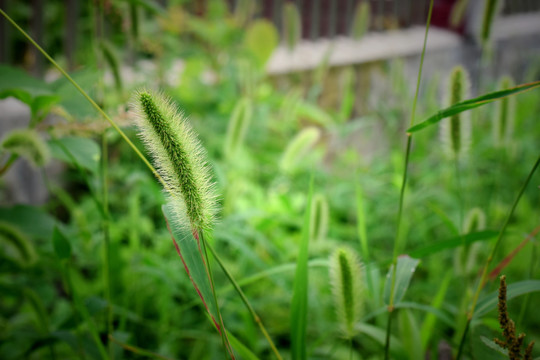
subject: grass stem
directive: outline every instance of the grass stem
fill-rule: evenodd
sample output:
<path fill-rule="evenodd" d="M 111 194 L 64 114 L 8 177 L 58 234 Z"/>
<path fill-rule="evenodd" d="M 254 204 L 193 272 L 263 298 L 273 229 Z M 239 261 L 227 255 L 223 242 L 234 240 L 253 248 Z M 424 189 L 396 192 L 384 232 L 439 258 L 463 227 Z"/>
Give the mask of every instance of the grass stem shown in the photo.
<path fill-rule="evenodd" d="M 235 359 L 233 351 L 229 344 L 227 337 L 226 331 L 221 314 L 217 298 L 211 266 L 209 260 L 208 253 L 207 249 L 209 245 L 206 241 L 206 239 L 203 231 L 199 231 L 199 237 L 201 242 L 202 248 L 202 255 L 204 254 L 203 264 L 205 261 L 206 265 L 205 266 L 210 283 L 214 302 L 215 307 L 220 327 L 219 332 L 220 332 L 224 348 L 226 349 L 230 358 L 234 360 Z"/>
<path fill-rule="evenodd" d="M 407 133 L 407 140 L 404 169 L 400 193 L 396 229 L 396 235 L 393 253 L 393 273 L 391 287 L 390 303 L 388 307 L 389 315 L 388 324 L 386 333 L 385 350 L 385 360 L 389 360 L 390 336 L 390 329 L 392 313 L 394 309 L 393 306 L 395 287 L 395 283 L 397 264 L 397 259 L 399 252 L 404 245 L 403 237 L 400 235 L 404 200 L 406 186 L 408 174 L 408 170 L 412 141 L 412 136 Z M 410 126 L 414 125 L 415 120 L 417 103 L 425 54 L 427 41 L 433 8 L 433 0 L 430 0 L 429 10 L 426 22 L 426 26 L 422 52 L 421 55 L 414 99 L 411 113 Z"/>
<path fill-rule="evenodd" d="M 102 152 L 101 156 L 102 160 L 102 165 L 101 169 L 102 173 L 102 204 L 104 217 L 102 226 L 104 239 L 103 246 L 103 255 L 105 297 L 107 301 L 106 318 L 106 326 L 108 335 L 112 337 L 113 331 L 113 319 L 111 295 L 111 284 L 110 261 L 110 245 L 109 218 L 107 170 L 108 162 L 108 151 L 107 138 L 106 136 L 107 130 L 105 129 L 102 135 Z M 109 355 L 112 360 L 114 357 L 113 344 L 110 340 L 108 344 Z"/>
<path fill-rule="evenodd" d="M 242 300 L 252 317 L 259 327 L 261 331 L 267 340 L 269 344 L 277 359 L 281 360 L 282 358 L 280 354 L 268 333 L 262 322 L 260 318 L 255 311 L 239 285 L 236 281 L 232 275 L 227 269 L 221 260 L 216 252 L 210 244 L 206 244 L 208 248 L 226 276 L 229 280 Z"/>

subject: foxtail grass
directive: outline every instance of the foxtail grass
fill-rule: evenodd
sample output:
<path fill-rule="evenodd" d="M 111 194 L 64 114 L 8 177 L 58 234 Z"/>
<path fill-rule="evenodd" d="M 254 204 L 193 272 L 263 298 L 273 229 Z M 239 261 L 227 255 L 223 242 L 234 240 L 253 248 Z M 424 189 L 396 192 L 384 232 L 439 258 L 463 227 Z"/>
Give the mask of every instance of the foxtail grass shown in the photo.
<path fill-rule="evenodd" d="M 314 146 L 321 136 L 321 131 L 315 127 L 308 127 L 299 132 L 288 144 L 281 158 L 280 167 L 285 173 L 291 173 L 295 171 L 301 161 Z"/>
<path fill-rule="evenodd" d="M 310 241 L 317 241 L 319 242 L 325 240 L 328 232 L 329 222 L 329 208 L 327 200 L 325 196 L 321 194 L 316 194 L 313 198 L 310 211 Z"/>
<path fill-rule="evenodd" d="M 170 198 L 173 203 L 178 222 L 183 225 L 189 225 L 196 238 L 203 231 L 211 228 L 216 212 L 216 196 L 206 160 L 206 154 L 185 118 L 164 95 L 146 90 L 141 90 L 135 94 L 133 105 L 140 136 L 147 147 L 153 158 L 159 173 L 168 185 Z"/>
<path fill-rule="evenodd" d="M 329 261 L 330 281 L 330 285 L 332 289 L 333 299 L 341 334 L 345 338 L 351 340 L 356 334 L 355 325 L 361 320 L 363 302 L 362 291 L 362 266 L 356 255 L 352 250 L 345 248 L 338 248 L 331 256 Z"/>
<path fill-rule="evenodd" d="M 21 156 L 24 158 L 36 167 L 40 167 L 46 165 L 50 159 L 50 151 L 46 144 L 36 131 L 32 129 L 18 129 L 10 132 L 5 136 L 1 143 L 1 149 L 9 152 L 17 156 Z"/>
<path fill-rule="evenodd" d="M 451 158 L 458 158 L 463 156 L 469 148 L 471 135 L 470 112 L 464 112 L 453 115 L 441 125 L 441 137 L 442 143 L 445 147 L 445 151 Z M 448 97 L 445 105 L 448 107 L 465 100 L 470 97 L 470 81 L 468 73 L 462 66 L 456 66 L 451 72 L 448 82 Z"/>
<path fill-rule="evenodd" d="M 493 118 L 493 139 L 496 146 L 508 145 L 513 134 L 515 124 L 516 102 L 516 97 L 507 97 L 500 100 L 496 105 L 496 112 Z M 498 90 L 506 90 L 515 86 L 515 84 L 512 78 L 508 76 L 503 76 L 498 83 Z"/>

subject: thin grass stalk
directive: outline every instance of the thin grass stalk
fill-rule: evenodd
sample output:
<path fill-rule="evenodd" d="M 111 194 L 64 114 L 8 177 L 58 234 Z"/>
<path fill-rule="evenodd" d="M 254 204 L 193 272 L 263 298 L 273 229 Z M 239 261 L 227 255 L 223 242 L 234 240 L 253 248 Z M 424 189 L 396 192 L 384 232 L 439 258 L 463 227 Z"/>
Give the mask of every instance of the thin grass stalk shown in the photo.
<path fill-rule="evenodd" d="M 260 318 L 252 306 L 242 290 L 240 286 L 236 281 L 232 275 L 224 265 L 220 258 L 216 252 L 211 245 L 207 243 L 207 247 L 222 270 L 231 283 L 245 305 L 253 319 L 257 324 L 268 342 L 277 359 L 282 360 L 282 358 L 277 348 L 271 338 Z"/>
<path fill-rule="evenodd" d="M 203 263 L 206 262 L 206 266 L 205 265 L 210 282 L 213 298 L 219 322 L 220 328 L 219 330 L 224 348 L 227 349 L 227 353 L 231 359 L 235 359 L 233 351 L 229 344 L 225 328 L 221 314 L 220 309 L 218 302 L 212 273 L 207 250 L 208 244 L 204 235 L 204 231 L 199 231 L 198 235 L 201 241 L 202 247 L 202 252 L 204 255 L 206 261 L 205 262 L 203 258 Z"/>
<path fill-rule="evenodd" d="M 70 265 L 68 261 L 64 260 L 63 259 L 62 264 L 64 269 L 63 273 L 65 276 L 66 285 L 71 296 L 76 310 L 84 321 L 88 324 L 90 335 L 96 344 L 100 355 L 102 359 L 109 359 L 108 354 L 100 339 L 98 331 L 87 310 L 81 302 L 77 292 L 74 287 L 71 277 Z"/>
<path fill-rule="evenodd" d="M 396 230 L 396 236 L 393 253 L 393 272 L 391 288 L 390 303 L 388 308 L 389 312 L 386 335 L 385 346 L 385 360 L 389 360 L 390 340 L 390 336 L 392 317 L 395 286 L 397 258 L 400 250 L 404 244 L 400 236 L 400 232 L 403 210 L 404 197 L 408 173 L 408 167 L 412 142 L 412 137 L 410 133 L 407 133 L 407 140 L 404 171 L 400 193 Z M 433 8 L 433 0 L 430 0 L 430 4 L 426 23 L 426 27 L 417 81 L 411 116 L 410 125 L 413 126 L 415 121 L 416 108 L 419 91 L 427 41 Z"/>
<path fill-rule="evenodd" d="M 474 295 L 469 313 L 467 315 L 467 320 L 466 327 L 460 342 L 458 353 L 456 359 L 459 360 L 461 357 L 465 340 L 478 300 L 481 291 L 487 279 L 488 271 L 490 265 L 501 242 L 511 218 L 521 198 L 533 175 L 540 164 L 540 156 L 539 156 L 528 175 L 517 196 L 510 210 L 500 231 L 496 241 L 484 266 L 481 277 Z"/>
<path fill-rule="evenodd" d="M 108 176 L 107 168 L 108 164 L 108 147 L 106 134 L 107 130 L 105 129 L 102 135 L 102 159 L 101 166 L 102 175 L 101 179 L 102 183 L 102 200 L 103 214 L 104 214 L 102 226 L 104 239 L 103 246 L 103 253 L 104 257 L 103 261 L 104 271 L 104 275 L 105 297 L 107 302 L 106 315 L 106 326 L 108 335 L 112 337 L 113 329 L 113 319 L 111 295 L 111 285 L 110 262 L 110 238 L 109 223 L 110 219 L 109 215 L 108 188 L 108 184 L 107 180 Z M 112 360 L 114 357 L 114 352 L 113 343 L 109 340 L 108 345 L 109 356 Z"/>

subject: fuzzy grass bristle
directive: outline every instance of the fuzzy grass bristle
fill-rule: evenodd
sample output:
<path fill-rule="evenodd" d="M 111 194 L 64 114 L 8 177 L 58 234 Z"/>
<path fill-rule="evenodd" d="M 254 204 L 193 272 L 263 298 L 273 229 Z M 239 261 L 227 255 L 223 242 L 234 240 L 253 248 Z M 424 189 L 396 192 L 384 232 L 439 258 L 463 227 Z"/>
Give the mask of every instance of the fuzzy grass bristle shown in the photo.
<path fill-rule="evenodd" d="M 340 326 L 340 330 L 345 338 L 350 339 L 356 334 L 355 325 L 360 321 L 363 302 L 361 276 L 362 278 L 362 269 L 361 264 L 356 255 L 352 250 L 345 248 L 339 248 L 331 255 L 329 264 L 330 268 L 330 283 L 332 290 L 336 312 Z"/>
<path fill-rule="evenodd" d="M 442 123 L 441 130 L 441 138 L 447 154 L 451 157 L 456 157 L 464 155 L 470 146 L 471 131 L 470 116 L 470 112 L 464 112 L 453 115 L 446 121 Z M 461 66 L 455 66 L 451 72 L 448 82 L 448 97 L 446 105 L 450 106 L 460 102 L 470 97 L 470 78 L 466 69 Z"/>
<path fill-rule="evenodd" d="M 186 216 L 193 231 L 199 232 L 210 228 L 214 220 L 216 208 L 216 197 L 214 189 L 206 159 L 206 153 L 183 114 L 179 112 L 169 99 L 160 93 L 156 93 L 146 90 L 140 90 L 134 96 L 133 107 L 136 114 L 136 123 L 139 130 L 139 134 L 153 158 L 155 166 L 167 185 L 169 194 L 174 204 L 175 212 L 180 222 L 185 222 Z"/>

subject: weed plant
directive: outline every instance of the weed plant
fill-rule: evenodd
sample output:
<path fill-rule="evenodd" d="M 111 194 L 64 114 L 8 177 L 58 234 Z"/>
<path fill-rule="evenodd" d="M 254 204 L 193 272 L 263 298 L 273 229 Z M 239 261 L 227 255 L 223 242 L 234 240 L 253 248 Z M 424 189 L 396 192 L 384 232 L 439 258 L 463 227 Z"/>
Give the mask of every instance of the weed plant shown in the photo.
<path fill-rule="evenodd" d="M 1 135 L 0 177 L 3 188 L 17 161 L 31 163 L 35 176 L 41 175 L 51 196 L 43 205 L 3 204 L 0 208 L 0 359 L 218 359 L 222 358 L 263 359 L 397 359 L 444 358 L 475 359 L 534 358 L 539 352 L 515 331 L 525 331 L 529 343 L 540 336 L 538 261 L 538 141 L 539 90 L 538 73 L 526 79 L 483 79 L 477 94 L 468 93 L 466 69 L 441 69 L 429 82 L 422 78 L 423 51 L 416 84 L 408 84 L 399 61 L 393 62 L 386 80 L 393 85 L 387 99 L 370 99 L 370 85 L 356 67 L 343 68 L 334 82 L 327 58 L 313 73 L 270 79 L 264 68 L 279 41 L 279 31 L 268 21 L 255 18 L 257 1 L 239 1 L 231 14 L 225 2 L 213 0 L 202 17 L 193 3 L 162 8 L 150 2 L 111 2 L 111 9 L 99 3 L 84 13 L 94 35 L 84 68 L 69 74 L 18 25 L 9 11 L 0 12 L 31 45 L 39 49 L 62 77 L 49 84 L 6 66 L 0 67 L 0 98 L 15 97 L 30 108 L 31 124 Z M 294 52 L 300 38 L 300 12 L 293 4 L 286 4 L 282 45 Z M 122 63 L 141 58 L 153 60 L 155 72 L 130 81 L 123 78 Z M 356 40 L 365 35 L 370 21 L 368 1 L 358 2 L 350 31 Z M 483 45 L 488 43 L 498 2 L 487 1 L 481 36 Z M 174 58 L 184 58 L 183 71 L 175 78 L 171 65 Z M 335 86 L 339 101 L 329 102 L 327 85 Z M 62 164 L 60 176 L 50 175 L 49 165 Z M 103 21 L 115 36 L 103 41 Z M 130 31 L 117 30 L 119 17 Z M 425 26 L 427 40 L 433 2 Z M 437 79 L 451 78 L 445 87 Z"/>

